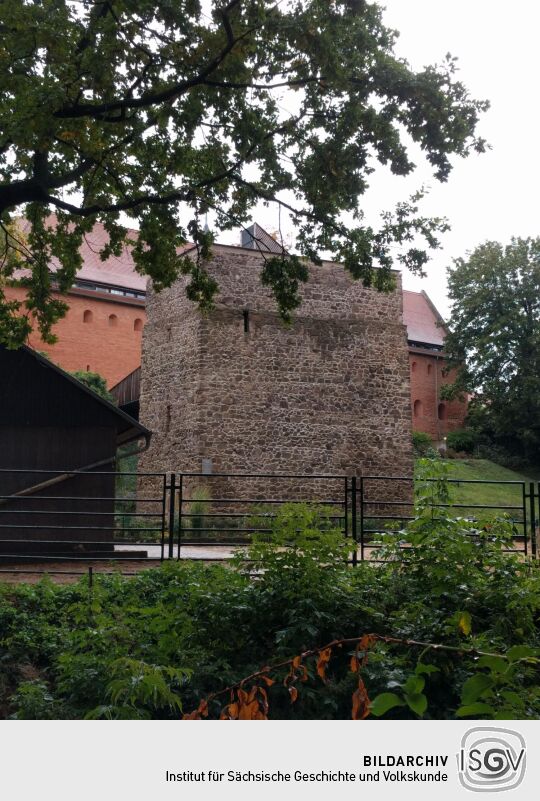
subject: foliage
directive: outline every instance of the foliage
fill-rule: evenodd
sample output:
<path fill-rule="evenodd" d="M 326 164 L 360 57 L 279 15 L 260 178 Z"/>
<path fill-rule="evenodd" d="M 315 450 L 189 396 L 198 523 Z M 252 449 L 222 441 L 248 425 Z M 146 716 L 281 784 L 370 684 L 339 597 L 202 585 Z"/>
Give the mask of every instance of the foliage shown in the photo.
<path fill-rule="evenodd" d="M 433 442 L 429 434 L 419 431 L 413 431 L 412 434 L 413 449 L 415 457 L 423 457 L 431 455 L 434 451 L 433 446 Z"/>
<path fill-rule="evenodd" d="M 478 440 L 477 432 L 471 429 L 458 429 L 448 433 L 446 440 L 447 447 L 457 452 L 462 452 L 472 454 L 476 447 Z"/>
<path fill-rule="evenodd" d="M 440 473 L 435 483 L 421 479 L 417 517 L 406 530 L 385 535 L 380 544 L 381 562 L 351 568 L 344 563 L 345 546 L 324 511 L 293 504 L 279 508 L 272 532 L 262 535 L 233 566 L 170 562 L 127 579 L 119 575 L 97 575 L 91 588 L 86 581 L 59 587 L 49 582 L 0 588 L 0 707 L 13 718 L 101 718 L 255 717 L 286 719 L 362 719 L 367 715 L 396 719 L 516 718 L 537 719 L 540 713 L 540 692 L 537 679 L 540 650 L 540 571 L 528 561 L 503 551 L 516 533 L 511 522 L 502 517 L 474 522 L 452 517 L 442 504 L 448 496 L 443 466 L 437 463 Z"/>
<path fill-rule="evenodd" d="M 454 395 L 465 390 L 473 392 L 468 422 L 488 440 L 525 460 L 537 461 L 540 450 L 540 239 L 513 238 L 507 247 L 495 242 L 488 242 L 478 247 L 465 259 L 457 259 L 449 274 L 449 293 L 452 305 L 450 331 L 444 345 L 450 356 L 448 364 L 457 368 L 456 382 L 444 391 Z"/>
<path fill-rule="evenodd" d="M 113 396 L 108 390 L 106 380 L 104 377 L 97 373 L 89 371 L 73 371 L 71 375 L 101 397 L 110 402 L 116 405 L 116 402 Z"/>
<path fill-rule="evenodd" d="M 473 100 L 456 76 L 456 60 L 452 57 L 416 72 L 393 52 L 397 33 L 383 25 L 381 6 L 361 0 L 296 0 L 282 5 L 271 0 L 240 0 L 178 3 L 132 0 L 112 4 L 91 0 L 30 3 L 20 0 L 3 0 L 0 61 L 0 261 L 0 339 L 14 347 L 28 336 L 34 315 L 44 341 L 53 341 L 52 325 L 66 312 L 66 303 L 52 292 L 67 293 L 82 262 L 78 246 L 97 220 L 103 223 L 111 239 L 101 252 L 103 259 L 130 245 L 139 272 L 150 275 L 156 291 L 187 275 L 187 296 L 207 310 L 218 287 L 205 268 L 214 236 L 200 223 L 207 210 L 214 213 L 216 231 L 244 225 L 255 202 L 277 203 L 289 214 L 298 231 L 299 254 L 317 261 L 326 250 L 366 285 L 391 288 L 396 244 L 400 263 L 420 273 L 446 222 L 418 214 L 419 193 L 382 216 L 378 229 L 364 223 L 360 201 L 376 162 L 388 165 L 394 174 L 408 176 L 415 167 L 407 142 L 418 144 L 440 182 L 451 172 L 451 156 L 484 151 L 485 142 L 475 134 L 478 119 L 488 103 Z M 304 262 L 284 252 L 267 258 L 262 279 L 272 288 L 284 319 L 298 305 L 298 283 L 307 280 Z M 27 315 L 18 316 L 19 304 L 5 299 L 2 287 L 15 277 L 27 290 Z M 130 242 L 120 216 L 124 212 L 135 220 L 140 233 Z M 190 256 L 181 251 L 188 240 L 195 244 Z M 349 212 L 354 223 L 344 226 L 342 213 Z M 13 221 L 22 214 L 27 222 L 18 228 Z"/>
<path fill-rule="evenodd" d="M 188 539 L 194 538 L 198 535 L 205 539 L 210 533 L 208 529 L 212 522 L 212 518 L 206 519 L 205 515 L 209 514 L 211 510 L 211 504 L 209 503 L 211 496 L 208 487 L 200 485 L 193 488 L 191 495 L 192 500 L 189 506 L 189 517 L 182 517 L 183 527 L 190 529 L 186 533 Z M 185 513 L 185 507 L 181 512 Z"/>

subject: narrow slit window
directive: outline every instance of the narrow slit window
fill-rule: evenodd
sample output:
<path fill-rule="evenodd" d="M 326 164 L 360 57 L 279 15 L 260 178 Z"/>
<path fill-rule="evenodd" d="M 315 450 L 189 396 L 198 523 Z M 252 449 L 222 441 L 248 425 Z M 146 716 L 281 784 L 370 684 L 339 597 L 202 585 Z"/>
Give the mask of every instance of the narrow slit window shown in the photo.
<path fill-rule="evenodd" d="M 248 333 L 250 329 L 250 327 L 249 310 L 243 310 L 243 325 L 244 333 Z"/>

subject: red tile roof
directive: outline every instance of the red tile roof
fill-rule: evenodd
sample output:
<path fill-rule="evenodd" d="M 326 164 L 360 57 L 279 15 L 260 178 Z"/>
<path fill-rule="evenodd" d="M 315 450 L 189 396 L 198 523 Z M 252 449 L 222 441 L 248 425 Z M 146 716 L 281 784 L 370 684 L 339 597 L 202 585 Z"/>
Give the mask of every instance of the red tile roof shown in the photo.
<path fill-rule="evenodd" d="M 125 246 L 119 257 L 111 256 L 103 262 L 98 253 L 108 241 L 108 235 L 102 223 L 96 223 L 90 233 L 85 236 L 80 251 L 83 258 L 83 264 L 77 275 L 77 279 L 92 282 L 108 285 L 114 285 L 143 292 L 146 290 L 147 277 L 138 273 L 135 268 L 130 246 Z M 128 229 L 128 234 L 130 238 L 136 239 L 138 232 L 134 230 Z"/>
<path fill-rule="evenodd" d="M 443 319 L 425 292 L 414 292 L 403 289 L 403 319 L 407 329 L 408 340 L 433 345 L 442 346 L 444 341 L 445 329 L 437 326 L 437 322 L 442 323 Z"/>
<path fill-rule="evenodd" d="M 146 290 L 147 277 L 140 274 L 136 271 L 134 262 L 131 253 L 131 247 L 125 245 L 119 257 L 112 255 L 103 262 L 99 256 L 99 252 L 109 240 L 108 234 L 103 225 L 97 221 L 90 233 L 85 235 L 79 251 L 82 257 L 82 265 L 77 274 L 76 279 L 109 286 L 116 286 L 141 292 Z M 46 221 L 46 225 L 55 227 L 56 219 L 55 215 L 50 215 Z M 27 230 L 29 226 L 28 220 L 20 219 L 19 224 L 23 231 Z M 126 229 L 130 238 L 135 239 L 138 235 L 138 230 Z M 57 259 L 53 258 L 49 266 L 53 272 L 58 265 Z M 20 272 L 25 275 L 25 270 Z"/>

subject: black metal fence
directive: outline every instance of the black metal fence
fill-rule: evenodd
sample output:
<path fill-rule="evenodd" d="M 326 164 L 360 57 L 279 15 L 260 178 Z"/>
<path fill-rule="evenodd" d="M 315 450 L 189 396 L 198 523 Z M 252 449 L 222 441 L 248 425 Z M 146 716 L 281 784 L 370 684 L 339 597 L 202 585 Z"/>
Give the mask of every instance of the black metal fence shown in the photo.
<path fill-rule="evenodd" d="M 50 563 L 51 572 L 62 572 L 61 565 L 70 562 L 145 562 L 168 559 L 197 558 L 207 561 L 225 560 L 239 547 L 249 543 L 254 533 L 270 531 L 282 504 L 304 504 L 321 509 L 332 527 L 340 529 L 349 544 L 349 560 L 352 565 L 373 558 L 373 550 L 382 533 L 403 529 L 415 516 L 415 480 L 411 477 L 323 475 L 309 474 L 235 473 L 133 473 L 25 470 L 4 470 L 0 470 L 0 570 L 7 573 L 10 565 L 31 566 L 37 563 Z M 536 557 L 540 507 L 540 484 L 522 481 L 444 479 L 445 483 L 456 498 L 443 503 L 434 491 L 432 508 L 447 508 L 451 514 L 475 521 L 494 515 L 506 515 L 515 526 L 515 534 L 507 550 Z M 479 488 L 491 488 L 494 502 L 480 503 Z M 422 483 L 436 487 L 438 479 L 423 479 Z"/>

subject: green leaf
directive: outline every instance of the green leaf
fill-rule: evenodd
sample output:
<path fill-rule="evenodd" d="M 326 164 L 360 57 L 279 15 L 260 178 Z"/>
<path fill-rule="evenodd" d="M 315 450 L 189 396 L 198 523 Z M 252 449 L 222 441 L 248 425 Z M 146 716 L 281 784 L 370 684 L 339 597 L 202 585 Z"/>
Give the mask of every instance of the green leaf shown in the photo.
<path fill-rule="evenodd" d="M 492 687 L 494 683 L 493 678 L 486 674 L 478 673 L 468 679 L 463 686 L 461 698 L 462 704 L 467 705 L 474 703 L 484 692 Z"/>
<path fill-rule="evenodd" d="M 403 686 L 405 692 L 413 695 L 421 693 L 424 688 L 425 684 L 425 680 L 422 676 L 414 675 L 410 675 L 407 679 Z"/>
<path fill-rule="evenodd" d="M 439 671 L 440 669 L 434 665 L 430 664 L 418 663 L 415 669 L 415 673 L 419 675 L 422 674 L 426 674 L 428 675 Z"/>
<path fill-rule="evenodd" d="M 456 715 L 458 717 L 468 717 L 480 715 L 493 715 L 494 711 L 493 707 L 483 702 L 474 703 L 462 706 L 457 710 Z"/>
<path fill-rule="evenodd" d="M 506 672 L 509 666 L 507 660 L 502 657 L 496 656 L 482 656 L 476 663 L 478 667 L 485 667 L 490 668 L 491 672 L 499 674 Z"/>
<path fill-rule="evenodd" d="M 515 662 L 520 660 L 537 656 L 537 652 L 533 649 L 528 646 L 524 645 L 517 645 L 512 647 L 506 652 L 506 656 L 510 662 Z"/>
<path fill-rule="evenodd" d="M 422 693 L 415 693 L 411 694 L 407 693 L 405 695 L 405 700 L 410 709 L 414 712 L 419 716 L 423 715 L 427 709 L 428 704 L 426 696 Z"/>
<path fill-rule="evenodd" d="M 397 706 L 403 706 L 404 702 L 400 697 L 393 693 L 386 692 L 378 695 L 371 701 L 370 710 L 371 714 L 377 717 L 381 717 L 382 716 L 391 709 Z"/>

